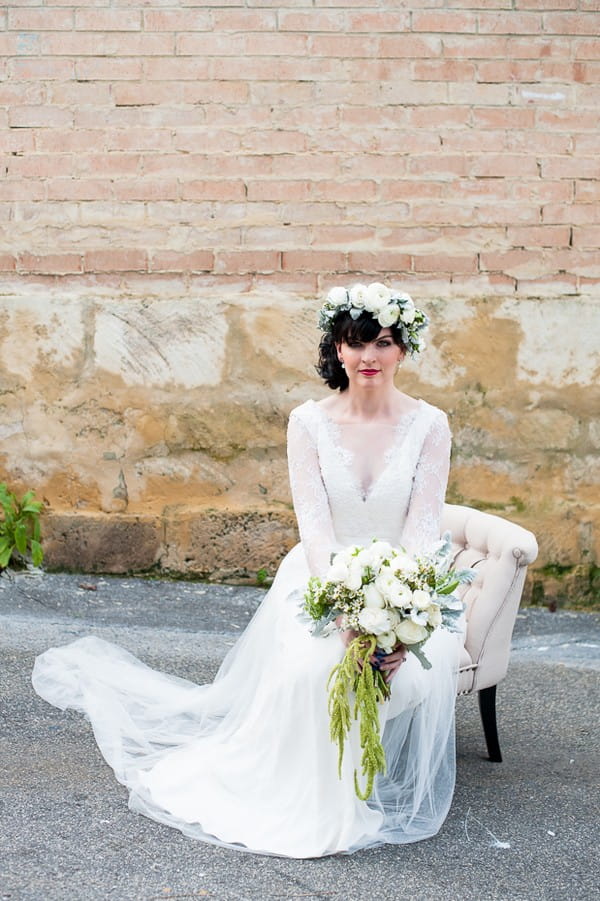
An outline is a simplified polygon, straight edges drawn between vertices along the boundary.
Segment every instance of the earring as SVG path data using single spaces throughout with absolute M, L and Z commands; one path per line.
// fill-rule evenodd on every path
M 345 365 L 343 361 L 343 360 L 340 359 L 339 361 L 342 369 L 345 369 Z

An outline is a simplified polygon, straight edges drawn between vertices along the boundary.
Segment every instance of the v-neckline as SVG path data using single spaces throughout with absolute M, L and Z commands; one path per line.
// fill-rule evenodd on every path
M 326 425 L 329 438 L 336 451 L 340 452 L 340 458 L 361 501 L 366 504 L 371 497 L 391 465 L 393 452 L 398 445 L 400 435 L 406 436 L 408 430 L 405 426 L 413 421 L 423 408 L 423 399 L 417 399 L 417 405 L 413 410 L 402 415 L 398 422 L 393 425 L 393 437 L 383 456 L 384 462 L 383 468 L 373 480 L 366 490 L 361 483 L 353 466 L 356 453 L 342 443 L 340 429 L 344 426 L 331 418 L 316 401 L 312 401 Z

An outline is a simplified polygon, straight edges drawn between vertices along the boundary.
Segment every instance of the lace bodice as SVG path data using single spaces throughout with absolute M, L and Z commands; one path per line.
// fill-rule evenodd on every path
M 288 456 L 291 488 L 301 539 L 311 573 L 322 576 L 327 570 L 332 552 L 353 543 L 364 543 L 376 538 L 388 541 L 413 553 L 425 550 L 440 537 L 440 524 L 448 477 L 451 438 L 446 415 L 442 411 L 423 401 L 411 412 L 404 415 L 394 427 L 373 432 L 371 426 L 357 425 L 343 426 L 333 421 L 318 403 L 309 400 L 291 412 L 288 429 Z

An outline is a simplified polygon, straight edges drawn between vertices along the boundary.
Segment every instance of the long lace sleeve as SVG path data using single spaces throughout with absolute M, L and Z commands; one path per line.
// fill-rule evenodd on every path
M 323 483 L 316 446 L 307 428 L 292 411 L 288 426 L 288 461 L 290 482 L 293 502 L 301 539 L 311 575 L 323 576 L 329 567 L 331 553 L 335 548 L 336 543 L 328 497 Z
M 426 552 L 440 538 L 441 520 L 447 485 L 450 459 L 451 435 L 446 415 L 441 413 L 433 421 L 426 435 L 417 465 L 406 518 L 402 534 L 402 546 L 411 553 Z

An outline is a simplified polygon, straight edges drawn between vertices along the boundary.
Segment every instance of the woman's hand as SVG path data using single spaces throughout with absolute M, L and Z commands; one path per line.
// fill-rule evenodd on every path
M 387 654 L 382 653 L 372 656 L 371 661 L 383 672 L 386 683 L 389 683 L 406 658 L 406 649 L 402 644 L 398 644 L 391 653 Z

